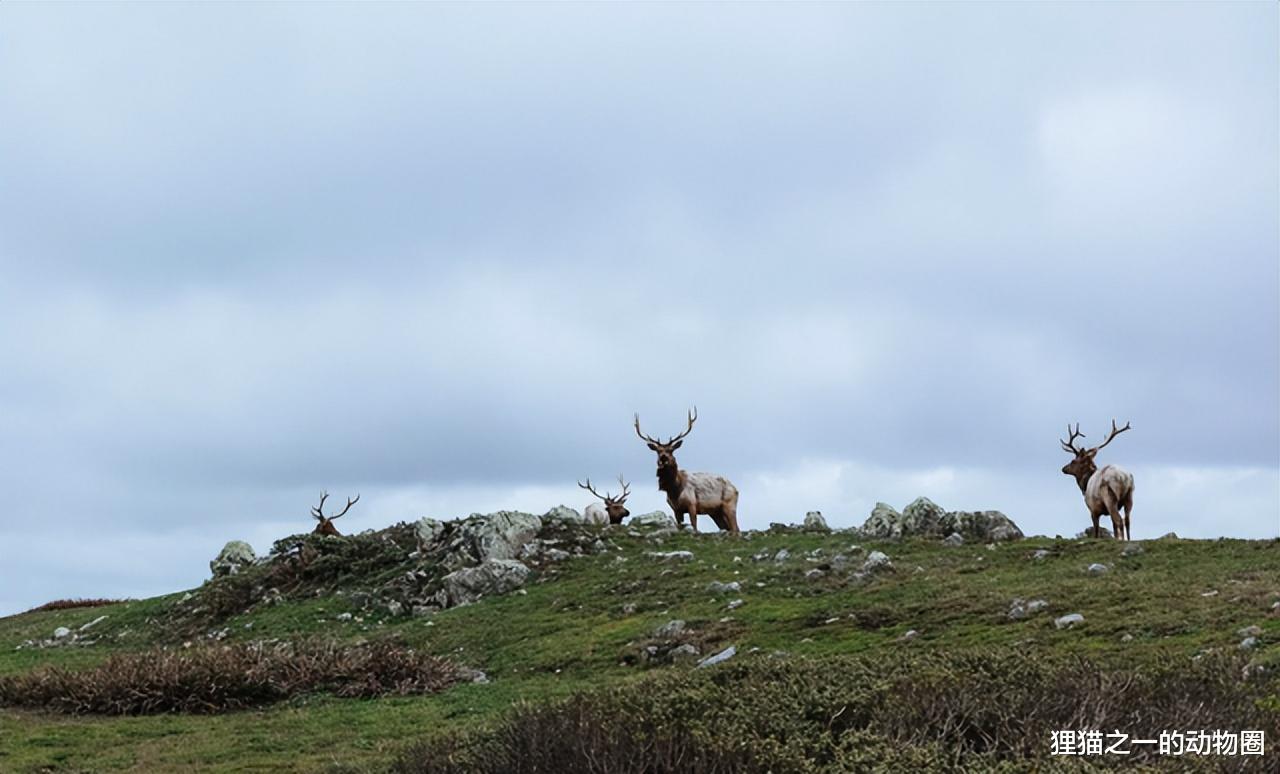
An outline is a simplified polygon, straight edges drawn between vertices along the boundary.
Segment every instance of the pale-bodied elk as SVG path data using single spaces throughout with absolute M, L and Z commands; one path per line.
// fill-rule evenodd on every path
M 657 455 L 657 470 L 658 488 L 665 493 L 678 523 L 683 525 L 683 515 L 688 514 L 693 531 L 698 532 L 696 517 L 700 514 L 709 515 L 720 529 L 738 533 L 739 529 L 736 515 L 739 493 L 735 486 L 724 477 L 709 473 L 684 471 L 679 468 L 674 456 L 675 450 L 680 448 L 684 438 L 692 429 L 698 415 L 695 407 L 688 415 L 688 424 L 686 430 L 665 442 L 644 435 L 640 429 L 638 413 L 635 417 L 635 432 Z
M 584 489 L 601 499 L 603 503 L 591 503 L 584 511 L 584 519 L 590 524 L 602 524 L 607 523 L 615 525 L 621 524 L 625 518 L 629 516 L 629 512 L 625 505 L 625 501 L 629 494 L 629 485 L 620 474 L 618 480 L 622 488 L 621 494 L 615 498 L 610 492 L 603 495 L 599 494 L 593 487 L 588 477 L 586 484 L 578 482 L 579 487 Z
M 1073 460 L 1062 468 L 1062 472 L 1075 478 L 1083 494 L 1092 519 L 1094 538 L 1099 537 L 1099 518 L 1105 513 L 1111 516 L 1115 539 L 1131 540 L 1130 524 L 1134 487 L 1133 475 L 1118 466 L 1108 464 L 1098 469 L 1094 459 L 1098 451 L 1108 445 L 1117 435 L 1130 429 L 1130 423 L 1119 429 L 1113 419 L 1111 432 L 1103 443 L 1093 448 L 1077 448 L 1074 443 L 1075 439 L 1084 437 L 1077 424 L 1074 430 L 1068 424 L 1069 438 L 1061 442 L 1063 450 L 1075 455 Z
M 312 516 L 319 522 L 312 534 L 332 536 L 342 536 L 332 522 L 338 518 L 346 514 L 349 510 L 360 498 L 359 494 L 353 499 L 349 498 L 346 507 L 338 514 L 331 516 L 324 516 L 323 509 L 325 502 L 329 496 L 327 492 L 322 492 L 318 506 L 311 508 Z

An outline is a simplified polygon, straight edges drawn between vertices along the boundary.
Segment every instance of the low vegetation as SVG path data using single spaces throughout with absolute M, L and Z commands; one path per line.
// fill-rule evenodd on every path
M 118 604 L 129 600 L 113 599 L 61 599 L 45 603 L 28 611 L 30 613 L 48 611 L 107 606 Z

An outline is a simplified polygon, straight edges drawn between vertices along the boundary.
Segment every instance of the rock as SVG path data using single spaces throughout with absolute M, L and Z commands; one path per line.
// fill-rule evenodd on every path
M 1239 650 L 1250 650 L 1256 647 L 1259 643 L 1258 637 L 1250 636 L 1241 641 L 1239 645 Z
M 1028 602 L 1021 599 L 1014 599 L 1009 610 L 1008 617 L 1014 620 L 1020 620 L 1048 608 L 1048 604 L 1045 600 L 1039 599 Z
M 489 559 L 474 567 L 463 568 L 447 575 L 442 579 L 450 606 L 474 602 L 487 595 L 495 595 L 507 593 L 523 586 L 527 580 L 530 573 L 529 568 L 520 562 L 509 559 Z
M 724 594 L 730 592 L 737 592 L 741 590 L 741 584 L 737 581 L 733 581 L 726 583 L 716 581 L 712 581 L 706 588 L 707 591 L 714 594 Z
M 1084 623 L 1084 619 L 1083 615 L 1076 613 L 1071 613 L 1055 619 L 1054 624 L 1057 629 L 1070 628 Z
M 210 568 L 215 578 L 234 575 L 243 569 L 253 565 L 256 560 L 256 556 L 251 546 L 243 541 L 234 540 L 228 542 L 222 549 L 214 560 L 210 561 Z
M 567 560 L 573 555 L 561 549 L 552 548 L 546 551 L 546 558 L 550 561 L 557 562 Z
M 1170 532 L 1161 536 L 1158 540 L 1178 540 L 1180 539 L 1176 532 Z
M 1237 636 L 1244 637 L 1259 637 L 1262 633 L 1262 628 L 1256 625 L 1251 625 L 1237 630 Z
M 1099 563 L 1091 563 L 1087 569 L 1087 573 L 1091 576 L 1099 576 L 1107 573 L 1111 570 L 1107 565 Z
M 102 615 L 87 623 L 86 623 L 79 627 L 78 631 L 83 632 L 88 630 L 108 617 L 107 615 Z
M 1048 608 L 1048 602 L 1042 599 L 1036 599 L 1038 600 L 1033 600 L 1026 604 L 1026 609 L 1027 613 L 1034 614 Z
M 780 563 L 787 561 L 790 557 L 790 552 L 785 548 L 780 550 L 773 556 L 773 561 Z
M 678 646 L 672 649 L 669 654 L 673 661 L 689 660 L 697 657 L 700 653 L 696 646 L 686 643 Z
M 732 610 L 736 609 L 741 606 L 745 603 L 743 599 L 738 598 L 731 601 L 726 605 L 727 609 Z
M 902 534 L 902 515 L 891 506 L 882 502 L 877 502 L 870 515 L 861 528 L 861 532 L 869 538 L 876 538 L 889 539 L 900 538 Z
M 420 551 L 436 543 L 443 535 L 446 530 L 445 524 L 438 520 L 426 516 L 413 523 Z
M 1076 534 L 1076 539 L 1093 538 L 1093 526 L 1089 525 L 1086 529 Z M 1112 539 L 1113 535 L 1106 527 L 1099 525 L 1099 539 Z
M 488 515 L 475 514 L 460 522 L 450 549 L 454 565 L 461 564 L 482 563 L 493 559 L 510 560 L 518 556 L 523 546 L 534 539 L 542 527 L 542 520 L 536 515 L 511 511 L 501 511 Z
M 353 616 L 350 612 L 343 612 L 335 617 L 336 620 L 345 622 L 352 620 Z
M 804 531 L 815 532 L 828 532 L 832 531 L 819 511 L 812 511 L 807 513 L 804 519 L 803 525 Z
M 1145 550 L 1141 544 L 1130 542 L 1129 541 L 1121 551 L 1121 557 L 1130 557 L 1143 554 Z
M 649 513 L 633 516 L 628 521 L 628 526 L 632 527 L 647 528 L 676 528 L 677 524 L 673 516 L 663 511 L 654 511 Z
M 1024 537 L 1023 532 L 1014 522 L 1001 512 L 992 510 L 970 512 L 960 511 L 947 512 L 940 517 L 938 526 L 943 534 L 950 532 L 958 533 L 967 540 L 985 543 L 1019 540 Z
M 560 522 L 579 523 L 577 524 L 586 523 L 587 520 L 584 514 L 581 514 L 577 511 L 562 504 L 554 507 L 541 517 L 544 523 Z M 606 516 L 603 523 L 607 523 L 607 516 Z
M 1039 549 L 1033 552 L 1032 557 L 1035 560 L 1042 560 L 1050 555 L 1050 551 L 1043 549 Z
M 668 552 L 649 552 L 646 556 L 665 562 L 686 562 L 694 559 L 694 555 L 691 551 L 685 550 L 677 550 Z
M 815 568 L 808 570 L 805 574 L 805 579 L 812 581 L 822 578 L 825 574 L 823 570 Z
M 892 563 L 887 555 L 879 551 L 872 551 L 865 560 L 861 568 L 864 573 L 871 573 L 883 571 L 892 571 L 893 567 Z
M 1121 638 L 1121 642 L 1125 642 L 1125 643 L 1133 641 L 1134 638 L 1132 634 L 1126 633 Z
M 962 535 L 957 532 L 953 532 L 943 540 L 943 544 L 950 547 L 955 547 L 962 546 L 965 541 Z
M 722 663 L 733 657 L 736 653 L 736 649 L 733 645 L 705 659 L 698 663 L 697 667 L 702 668 Z
M 919 497 L 902 510 L 901 530 L 900 535 L 914 535 L 935 534 L 939 532 L 939 527 L 945 512 L 943 508 L 925 497 Z
M 899 637 L 900 641 L 909 641 L 914 639 L 919 636 L 919 632 L 913 629 L 908 631 Z
M 53 638 L 59 640 L 67 638 L 71 636 L 71 630 L 66 627 L 57 627 L 53 633 Z
M 622 606 L 622 611 L 624 615 L 631 615 L 635 614 L 638 609 L 636 603 L 627 603 Z
M 393 616 L 399 616 L 403 614 L 404 610 L 403 604 L 395 600 L 391 600 L 386 603 L 386 608 L 389 614 Z
M 679 619 L 673 619 L 655 629 L 654 636 L 663 639 L 668 639 L 676 636 L 684 631 L 686 627 L 686 621 Z

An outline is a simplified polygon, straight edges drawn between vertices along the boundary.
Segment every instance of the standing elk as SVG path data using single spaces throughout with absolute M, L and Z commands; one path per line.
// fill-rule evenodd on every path
M 739 533 L 736 511 L 739 495 L 735 486 L 723 476 L 700 472 L 689 472 L 679 469 L 673 453 L 682 445 L 682 440 L 692 429 L 697 417 L 696 406 L 688 415 L 688 425 L 685 431 L 663 443 L 641 433 L 638 414 L 635 415 L 635 432 L 657 455 L 657 470 L 658 488 L 666 493 L 668 504 L 673 510 L 678 524 L 683 525 L 683 517 L 687 512 L 694 533 L 698 533 L 697 516 L 703 514 L 710 516 L 719 529 Z
M 325 502 L 328 496 L 328 492 L 322 492 L 319 505 L 311 509 L 312 516 L 319 522 L 312 534 L 338 537 L 342 535 L 331 522 L 346 514 L 349 510 L 360 498 L 359 494 L 353 499 L 349 498 L 346 506 L 343 511 L 335 515 L 326 517 L 322 511 Z
M 622 488 L 621 494 L 615 498 L 611 494 L 601 495 L 592 487 L 589 477 L 585 485 L 578 481 L 579 487 L 585 489 L 602 500 L 604 504 L 592 502 L 584 511 L 584 518 L 588 523 L 597 524 L 609 523 L 615 525 L 620 524 L 630 514 L 624 504 L 626 499 L 629 495 L 629 486 L 620 474 L 618 480 Z
M 1110 514 L 1113 525 L 1113 532 L 1116 539 L 1131 540 L 1130 523 L 1134 486 L 1132 474 L 1117 466 L 1109 464 L 1097 469 L 1094 459 L 1097 452 L 1111 442 L 1117 435 L 1130 429 L 1130 422 L 1123 428 L 1117 428 L 1114 418 L 1111 431 L 1104 443 L 1089 449 L 1076 448 L 1073 441 L 1078 437 L 1084 437 L 1077 424 L 1074 430 L 1068 424 L 1069 438 L 1061 442 L 1063 450 L 1074 454 L 1075 458 L 1061 469 L 1064 474 L 1074 476 L 1083 494 L 1092 519 L 1094 538 L 1099 537 L 1099 518 L 1104 513 Z

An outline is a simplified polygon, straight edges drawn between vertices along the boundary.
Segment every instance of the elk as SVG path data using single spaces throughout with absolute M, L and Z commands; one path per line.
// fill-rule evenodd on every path
M 687 429 L 664 443 L 642 433 L 637 413 L 635 417 L 635 432 L 657 455 L 657 470 L 658 488 L 665 492 L 678 524 L 683 525 L 686 512 L 694 533 L 698 533 L 697 516 L 703 514 L 710 516 L 719 529 L 739 533 L 736 512 L 739 494 L 735 486 L 723 476 L 700 472 L 689 472 L 679 469 L 674 454 L 692 429 L 697 417 L 696 406 L 688 415 Z
M 1130 422 L 1123 428 L 1118 428 L 1113 418 L 1111 433 L 1101 445 L 1089 449 L 1077 448 L 1074 443 L 1075 439 L 1084 437 L 1077 424 L 1074 430 L 1068 425 L 1069 439 L 1061 441 L 1063 450 L 1075 455 L 1073 460 L 1062 468 L 1062 473 L 1074 476 L 1083 494 L 1092 519 L 1094 538 L 1099 537 L 1099 518 L 1104 513 L 1110 514 L 1113 525 L 1113 532 L 1116 539 L 1127 540 L 1131 539 L 1130 527 L 1134 482 L 1132 475 L 1118 466 L 1108 464 L 1099 469 L 1095 463 L 1094 458 L 1098 451 L 1108 445 L 1117 435 L 1130 429 Z
M 319 522 L 312 534 L 338 537 L 342 535 L 331 522 L 346 514 L 349 510 L 360 498 L 359 494 L 353 499 L 349 498 L 346 507 L 338 514 L 326 517 L 323 513 L 323 508 L 329 493 L 322 491 L 318 506 L 311 508 L 311 515 Z
M 584 511 L 584 518 L 588 523 L 597 524 L 609 523 L 615 525 L 620 524 L 630 514 L 624 504 L 626 499 L 629 495 L 629 485 L 623 479 L 622 475 L 618 475 L 618 480 L 622 488 L 621 494 L 615 498 L 611 494 L 601 495 L 593 487 L 588 477 L 586 484 L 578 482 L 578 486 L 590 492 L 603 501 L 603 505 L 599 503 L 591 503 Z

